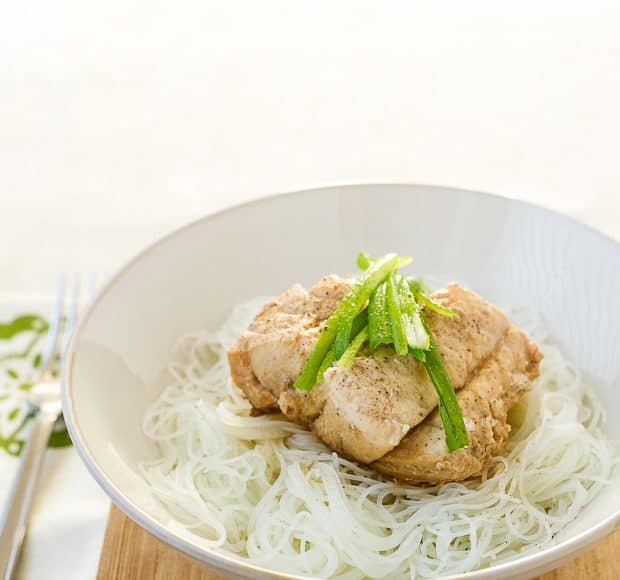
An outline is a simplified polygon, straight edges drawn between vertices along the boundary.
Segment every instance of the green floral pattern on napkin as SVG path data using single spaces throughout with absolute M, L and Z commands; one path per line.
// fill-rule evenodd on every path
M 20 455 L 25 442 L 27 424 L 36 412 L 29 403 L 27 394 L 39 375 L 39 368 L 41 364 L 41 353 L 49 326 L 46 319 L 36 314 L 22 314 L 6 322 L 0 322 L 0 451 L 16 457 Z M 50 446 L 61 447 L 72 443 L 64 427 L 54 432 L 50 440 Z

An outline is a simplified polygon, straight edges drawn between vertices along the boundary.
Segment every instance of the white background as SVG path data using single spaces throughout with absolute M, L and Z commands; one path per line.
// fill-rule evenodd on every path
M 329 1 L 179 2 L 48 0 L 23 0 L 0 5 L 0 274 L 0 291 L 46 290 L 59 269 L 109 271 L 156 236 L 216 208 L 265 193 L 336 181 L 401 180 L 476 188 L 535 201 L 575 215 L 620 237 L 620 9 L 617 2 L 588 1 L 452 2 Z
M 216 208 L 267 193 L 332 182 L 405 181 L 450 185 L 489 191 L 549 205 L 620 237 L 620 4 L 611 1 L 427 2 L 289 0 L 172 2 L 56 0 L 10 0 L 0 3 L 0 293 L 51 293 L 58 270 L 109 272 L 159 235 Z M 77 553 L 75 569 L 96 563 L 97 556 Z M 83 545 L 98 541 L 83 531 Z

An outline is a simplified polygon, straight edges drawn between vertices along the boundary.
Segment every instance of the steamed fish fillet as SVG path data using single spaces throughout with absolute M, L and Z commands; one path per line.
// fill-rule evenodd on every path
M 325 374 L 324 381 L 307 394 L 290 387 L 279 395 L 279 405 L 283 412 L 294 421 L 310 425 L 317 435 L 334 450 L 345 456 L 368 464 L 381 457 L 398 445 L 407 433 L 426 418 L 438 404 L 436 391 L 422 364 L 411 356 L 396 356 L 392 347 L 387 345 L 374 352 L 362 352 L 347 371 L 334 365 Z M 434 295 L 435 300 L 456 311 L 457 316 L 452 319 L 427 312 L 427 317 L 455 389 L 463 387 L 483 360 L 490 355 L 510 325 L 503 313 L 473 293 L 455 285 L 450 285 L 447 289 Z
M 353 282 L 353 278 L 343 278 L 336 276 L 326 276 L 308 291 L 299 284 L 294 285 L 277 298 L 264 305 L 246 330 L 228 351 L 228 357 L 232 381 L 243 390 L 248 399 L 256 409 L 268 412 L 279 411 L 278 400 L 281 392 L 290 387 L 298 375 L 317 340 L 324 322 L 342 299 Z
M 307 291 L 297 284 L 265 306 L 228 353 L 233 380 L 245 393 L 254 406 L 263 411 L 281 411 L 293 421 L 309 426 L 330 447 L 343 455 L 364 463 L 370 463 L 383 457 L 400 444 L 404 437 L 436 408 L 438 401 L 434 388 L 422 364 L 410 356 L 395 356 L 392 347 L 383 347 L 374 352 L 362 352 L 348 371 L 335 366 L 326 371 L 324 381 L 307 393 L 296 390 L 292 385 L 314 345 L 325 321 L 349 288 L 353 279 L 328 276 Z M 474 293 L 452 283 L 433 298 L 456 311 L 455 318 L 447 318 L 428 312 L 427 317 L 455 389 L 462 388 L 471 381 L 480 367 L 496 350 L 511 328 L 509 321 L 501 311 Z
M 504 448 L 508 440 L 510 429 L 507 419 L 508 410 L 529 391 L 533 380 L 539 373 L 539 365 L 542 355 L 538 349 L 521 330 L 511 327 L 499 343 L 493 354 L 486 360 L 468 383 L 457 395 L 470 441 L 469 448 L 450 453 L 446 447 L 443 426 L 437 409 L 422 423 L 408 433 L 396 448 L 373 463 L 372 467 L 384 474 L 412 483 L 439 483 L 447 481 L 460 481 L 482 473 L 494 456 Z

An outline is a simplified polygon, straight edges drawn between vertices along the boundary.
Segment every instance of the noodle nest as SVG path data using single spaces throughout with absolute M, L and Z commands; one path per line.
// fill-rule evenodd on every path
M 525 310 L 511 311 L 512 318 L 538 343 L 545 356 L 531 393 L 510 412 L 514 427 L 507 448 L 481 479 L 430 487 L 415 487 L 396 483 L 333 453 L 311 433 L 278 415 L 250 417 L 250 405 L 230 380 L 226 351 L 264 301 L 257 300 L 238 306 L 219 330 L 194 332 L 180 338 L 171 355 L 168 384 L 144 417 L 144 433 L 157 444 L 157 458 L 143 463 L 143 472 L 154 494 L 171 514 L 167 525 L 194 542 L 278 571 L 323 577 L 352 578 L 426 578 L 466 572 L 545 547 L 562 531 L 608 482 L 614 462 L 612 449 L 600 430 L 603 419 L 600 406 L 580 374 L 549 339 L 539 317 Z

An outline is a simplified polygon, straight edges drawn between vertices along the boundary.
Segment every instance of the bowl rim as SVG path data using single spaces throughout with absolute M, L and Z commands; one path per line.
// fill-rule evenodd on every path
M 97 463 L 82 436 L 72 399 L 73 375 L 76 348 L 93 313 L 112 287 L 138 262 L 174 237 L 219 217 L 244 207 L 277 202 L 281 198 L 308 195 L 335 188 L 350 189 L 375 187 L 379 188 L 400 187 L 471 196 L 493 201 L 527 207 L 532 210 L 564 219 L 596 236 L 620 250 L 620 243 L 608 235 L 570 216 L 538 204 L 493 193 L 448 186 L 389 180 L 372 181 L 338 181 L 286 191 L 257 196 L 206 214 L 165 234 L 147 245 L 118 268 L 99 290 L 80 318 L 69 342 L 61 370 L 62 404 L 65 423 L 78 454 L 91 475 L 116 506 L 141 527 L 164 542 L 201 563 L 223 570 L 250 577 L 284 578 L 294 580 L 311 577 L 281 572 L 246 562 L 215 548 L 206 548 L 169 530 L 167 526 L 149 514 L 124 495 L 111 478 Z M 450 576 L 458 580 L 491 579 L 504 575 L 529 570 L 538 572 L 538 568 L 551 569 L 556 562 L 569 560 L 610 533 L 620 521 L 620 508 L 599 522 L 569 539 L 536 552 L 512 559 L 498 565 Z

